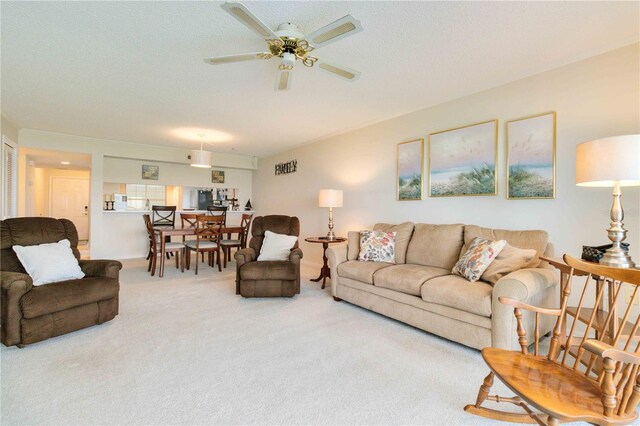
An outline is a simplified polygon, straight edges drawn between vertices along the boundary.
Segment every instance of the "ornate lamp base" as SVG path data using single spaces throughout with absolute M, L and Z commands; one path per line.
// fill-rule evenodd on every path
M 621 243 L 625 240 L 627 231 L 623 226 L 624 213 L 621 202 L 621 188 L 619 182 L 615 182 L 613 192 L 613 202 L 611 210 L 611 219 L 610 228 L 607 230 L 609 239 L 613 242 L 613 247 L 606 251 L 602 259 L 600 259 L 599 264 L 606 266 L 624 268 L 635 268 L 635 264 L 632 260 L 628 252 L 621 247 Z

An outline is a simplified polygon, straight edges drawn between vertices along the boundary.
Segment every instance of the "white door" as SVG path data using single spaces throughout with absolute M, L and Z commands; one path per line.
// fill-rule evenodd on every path
M 52 177 L 50 196 L 50 215 L 55 218 L 65 218 L 71 220 L 77 229 L 80 240 L 88 240 L 89 230 L 89 196 L 90 188 L 89 179 L 79 178 Z

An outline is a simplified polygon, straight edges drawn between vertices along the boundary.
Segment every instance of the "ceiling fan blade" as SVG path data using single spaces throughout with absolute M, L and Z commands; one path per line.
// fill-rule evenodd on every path
M 351 81 L 357 80 L 362 74 L 357 70 L 332 63 L 327 62 L 319 58 L 314 67 L 318 67 L 318 68 L 331 73 L 341 78 Z
M 350 15 L 347 15 L 327 25 L 305 36 L 305 39 L 316 48 L 320 48 L 321 47 L 362 31 L 363 29 L 360 21 Z
M 275 86 L 275 91 L 283 91 L 288 90 L 291 86 L 293 75 L 293 70 L 283 69 L 285 70 L 279 70 L 277 76 Z
M 253 31 L 261 37 L 266 40 L 274 39 L 279 40 L 280 38 L 267 26 L 241 3 L 235 2 L 227 2 L 221 5 L 222 8 L 240 22 L 248 28 Z
M 216 65 L 230 63 L 262 59 L 269 59 L 272 57 L 272 53 L 261 52 L 256 53 L 242 54 L 222 56 L 212 57 L 208 58 L 204 58 L 204 61 L 212 65 Z

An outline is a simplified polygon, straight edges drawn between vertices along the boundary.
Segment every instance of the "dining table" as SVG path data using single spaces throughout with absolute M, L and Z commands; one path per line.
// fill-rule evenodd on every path
M 186 228 L 181 228 L 166 226 L 154 226 L 153 229 L 159 236 L 161 251 L 160 255 L 163 260 L 166 255 L 165 247 L 166 237 L 181 236 L 192 236 L 196 235 L 196 227 Z M 243 227 L 238 225 L 239 226 L 225 226 L 221 227 L 220 234 L 227 234 L 229 239 L 232 234 L 237 233 L 241 234 L 243 231 Z M 164 268 L 164 263 L 162 260 L 158 276 L 163 278 Z

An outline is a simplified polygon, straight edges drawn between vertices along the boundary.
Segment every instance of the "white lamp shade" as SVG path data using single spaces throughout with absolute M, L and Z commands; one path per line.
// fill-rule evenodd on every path
M 194 167 L 207 168 L 211 168 L 212 154 L 211 152 L 202 150 L 191 150 L 191 166 Z
M 327 189 L 322 189 L 319 193 L 319 202 L 318 200 L 319 207 L 343 207 L 343 190 Z
M 640 135 L 625 135 L 606 138 L 582 143 L 576 146 L 576 184 L 581 186 L 604 187 L 612 187 L 617 180 L 621 186 L 640 186 Z

